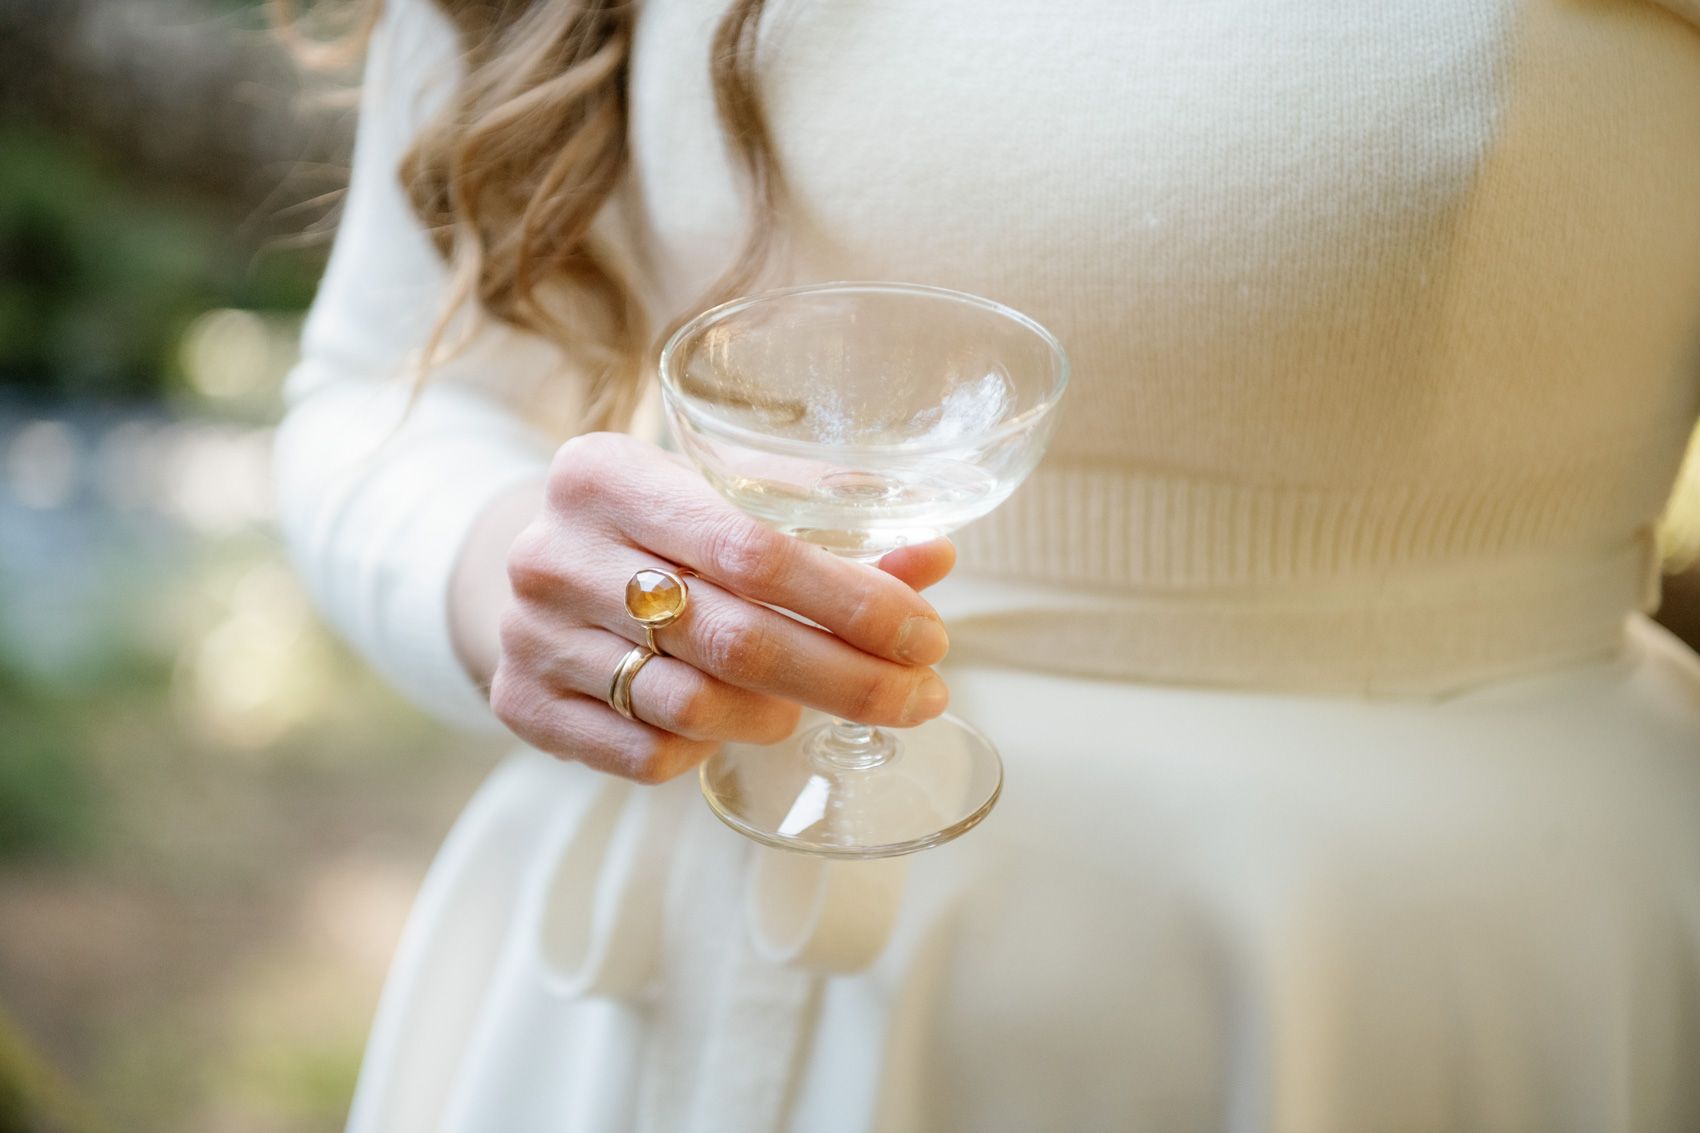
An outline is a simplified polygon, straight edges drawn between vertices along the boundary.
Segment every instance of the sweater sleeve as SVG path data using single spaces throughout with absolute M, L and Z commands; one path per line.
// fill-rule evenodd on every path
M 554 386 L 556 396 L 577 397 L 557 351 L 539 338 L 496 324 L 486 325 L 451 361 L 435 368 L 410 409 L 411 366 L 440 312 L 449 276 L 398 182 L 397 165 L 421 125 L 441 106 L 456 78 L 457 54 L 453 30 L 425 0 L 390 0 L 374 37 L 367 62 L 348 198 L 325 276 L 305 323 L 301 360 L 285 380 L 285 414 L 277 433 L 273 459 L 279 522 L 289 555 L 325 617 L 378 671 L 422 709 L 471 731 L 502 730 L 452 645 L 448 608 L 449 582 L 469 528 L 494 497 L 522 481 L 543 478 L 554 444 L 518 410 L 522 391 Z

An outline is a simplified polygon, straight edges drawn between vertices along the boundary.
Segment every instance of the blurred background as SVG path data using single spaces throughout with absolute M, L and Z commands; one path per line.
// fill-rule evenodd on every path
M 254 0 L 0 0 L 0 1131 L 291 1133 L 339 1129 L 384 968 L 412 894 L 449 823 L 490 762 L 486 754 L 426 723 L 367 674 L 317 623 L 269 528 L 268 453 L 279 388 L 326 249 L 301 234 L 332 215 L 352 126 L 348 106 L 307 99 Z
M 302 312 L 322 264 L 325 241 L 301 238 L 333 217 L 352 124 L 346 101 L 305 100 L 294 68 L 268 30 L 257 0 L 0 0 L 0 1133 L 44 1130 L 200 1133 L 301 1133 L 339 1129 L 387 958 L 428 858 L 495 753 L 443 734 L 386 691 L 318 625 L 269 528 L 268 447 Z M 1673 572 L 1700 552 L 1700 462 L 1693 461 L 1666 535 Z M 1670 581 L 1664 618 L 1692 640 L 1700 640 L 1700 606 L 1691 575 Z

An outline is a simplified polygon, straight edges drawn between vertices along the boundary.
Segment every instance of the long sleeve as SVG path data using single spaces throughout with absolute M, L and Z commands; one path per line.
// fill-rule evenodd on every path
M 277 434 L 274 461 L 279 520 L 289 554 L 326 619 L 387 679 L 424 710 L 469 730 L 496 731 L 501 727 L 453 649 L 448 612 L 449 583 L 468 530 L 493 497 L 524 480 L 543 477 L 554 443 L 518 409 L 526 392 L 550 387 L 558 399 L 578 396 L 557 351 L 540 339 L 500 325 L 487 325 L 465 351 L 432 372 L 415 404 L 407 411 L 411 364 L 430 335 L 448 285 L 447 271 L 411 209 L 395 173 L 402 154 L 455 82 L 456 50 L 452 28 L 425 0 L 390 0 L 372 43 L 362 95 L 349 196 L 330 261 L 305 327 L 302 358 L 285 383 L 286 412 Z

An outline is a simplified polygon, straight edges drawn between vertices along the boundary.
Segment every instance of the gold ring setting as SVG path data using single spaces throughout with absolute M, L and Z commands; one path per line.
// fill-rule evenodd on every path
M 661 569 L 647 568 L 636 572 L 627 583 L 625 593 L 626 613 L 643 628 L 648 648 L 655 653 L 663 653 L 655 641 L 654 631 L 676 622 L 687 611 L 689 596 L 683 574 Z
M 631 701 L 631 688 L 636 676 L 643 666 L 657 654 L 643 645 L 634 645 L 622 658 L 615 671 L 610 685 L 609 702 L 616 712 L 628 720 L 636 720 Z

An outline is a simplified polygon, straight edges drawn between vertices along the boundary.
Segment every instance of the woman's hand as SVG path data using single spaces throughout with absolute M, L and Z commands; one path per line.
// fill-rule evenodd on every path
M 915 591 L 945 576 L 955 553 L 945 540 L 893 552 L 874 570 L 765 527 L 726 503 L 688 466 L 654 446 L 620 434 L 581 435 L 562 446 L 551 465 L 542 513 L 513 540 L 506 562 L 513 595 L 501 620 L 500 651 L 491 685 L 491 707 L 506 726 L 532 746 L 643 783 L 661 783 L 703 762 L 725 741 L 771 743 L 791 734 L 804 704 L 858 722 L 896 726 L 920 723 L 944 711 L 948 691 L 930 668 L 947 653 L 948 638 L 935 612 Z M 689 604 L 680 619 L 654 633 L 662 654 L 643 666 L 631 686 L 632 722 L 606 703 L 610 679 L 625 652 L 645 639 L 624 608 L 625 585 L 636 570 L 689 568 Z M 794 611 L 825 629 L 803 624 L 760 603 Z

